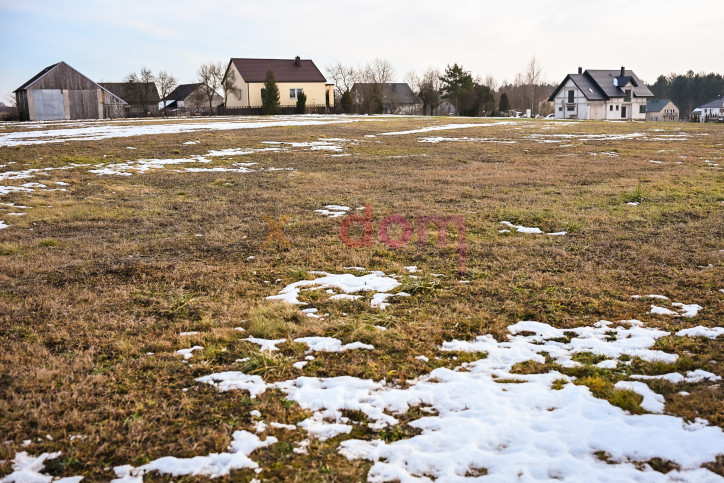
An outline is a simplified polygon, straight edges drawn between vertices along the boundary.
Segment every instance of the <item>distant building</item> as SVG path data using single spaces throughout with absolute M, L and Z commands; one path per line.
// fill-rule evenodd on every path
M 698 115 L 701 122 L 719 121 L 724 120 L 724 98 L 720 94 L 717 98 L 703 105 L 698 107 L 695 111 L 699 110 Z
M 185 84 L 177 86 L 162 102 L 162 107 L 166 112 L 183 113 L 187 113 L 204 112 L 209 109 L 209 98 L 201 83 L 196 83 L 192 84 Z M 220 105 L 224 103 L 223 97 L 214 92 L 211 105 L 213 111 Z
M 555 115 L 556 119 L 587 119 L 610 120 L 633 119 L 642 120 L 646 118 L 646 104 L 648 99 L 654 95 L 637 76 L 622 66 L 620 70 L 587 70 L 583 72 L 582 68 L 578 68 L 578 74 L 569 74 L 554 91 L 548 100 L 554 103 Z
M 313 61 L 297 57 L 293 59 L 267 59 L 231 58 L 223 79 L 233 88 L 227 90 L 227 96 L 225 105 L 227 109 L 262 107 L 262 91 L 267 71 L 271 69 L 274 73 L 280 93 L 280 106 L 285 107 L 296 106 L 298 94 L 303 92 L 306 96 L 306 105 L 312 107 L 317 106 L 330 107 L 334 105 L 333 84 L 328 83 Z
M 675 104 L 669 99 L 648 99 L 646 106 L 646 119 L 649 121 L 659 121 L 672 122 L 679 121 L 679 110 Z
M 420 100 L 407 83 L 383 83 L 379 84 L 382 96 L 383 112 L 389 114 L 418 114 L 421 110 L 421 104 Z M 374 86 L 374 83 L 355 83 L 350 91 L 356 104 L 360 104 L 365 97 L 369 96 Z
M 160 99 L 157 88 L 155 83 L 151 82 L 123 82 L 117 83 L 105 82 L 101 82 L 100 85 L 122 99 L 126 102 L 126 117 L 153 116 L 159 115 L 159 103 Z
M 123 117 L 126 103 L 120 98 L 82 74 L 64 62 L 59 62 L 44 69 L 14 91 L 20 120 L 51 120 L 96 119 Z

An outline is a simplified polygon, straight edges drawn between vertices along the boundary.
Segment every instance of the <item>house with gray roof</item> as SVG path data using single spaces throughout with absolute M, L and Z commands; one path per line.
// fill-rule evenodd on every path
M 162 101 L 162 108 L 168 113 L 189 113 L 202 112 L 209 108 L 209 97 L 202 83 L 180 84 Z M 212 101 L 211 105 L 213 111 L 219 106 L 224 103 L 224 98 L 215 91 L 212 96 Z
M 724 97 L 720 95 L 717 98 L 695 109 L 694 112 L 698 111 L 699 118 L 701 122 L 724 120 Z
M 674 122 L 679 121 L 679 108 L 669 99 L 648 99 L 646 106 L 646 119 L 649 121 L 655 121 Z
M 623 67 L 619 70 L 588 70 L 584 71 L 579 67 L 577 74 L 568 74 L 551 95 L 548 100 L 554 103 L 555 115 L 557 119 L 635 120 L 646 120 L 646 106 L 647 100 L 654 97 L 652 93 L 633 71 L 627 70 Z

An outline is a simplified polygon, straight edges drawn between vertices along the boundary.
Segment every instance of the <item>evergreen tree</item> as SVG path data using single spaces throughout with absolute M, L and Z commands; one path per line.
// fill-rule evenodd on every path
M 503 92 L 500 97 L 499 103 L 499 107 L 498 108 L 501 113 L 503 113 L 510 110 L 510 102 L 507 93 Z
M 461 111 L 465 111 L 466 109 L 462 101 L 466 96 L 474 87 L 474 82 L 470 73 L 463 70 L 462 66 L 455 64 L 452 66 L 447 65 L 444 75 L 439 78 L 443 82 L 442 90 L 445 94 L 444 97 L 453 101 L 455 105 L 457 115 L 461 115 Z
M 307 95 L 302 92 L 301 92 L 297 94 L 296 111 L 295 109 L 296 114 L 304 114 L 306 109 L 306 105 Z
M 340 101 L 341 106 L 344 113 L 348 113 L 351 112 L 353 103 L 353 98 L 350 91 L 346 90 L 342 95 Z
M 262 95 L 262 115 L 274 115 L 280 113 L 280 95 L 274 73 L 270 68 L 266 73 Z

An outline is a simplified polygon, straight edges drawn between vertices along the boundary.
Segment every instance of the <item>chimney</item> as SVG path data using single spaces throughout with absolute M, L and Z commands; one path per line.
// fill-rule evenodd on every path
M 579 65 L 578 70 L 578 74 L 582 74 L 583 72 L 582 66 L 581 68 Z
M 301 65 L 301 61 L 299 56 L 296 56 L 294 62 L 295 66 L 299 66 Z
M 621 70 L 620 76 L 625 76 L 625 67 L 623 66 L 622 65 Z

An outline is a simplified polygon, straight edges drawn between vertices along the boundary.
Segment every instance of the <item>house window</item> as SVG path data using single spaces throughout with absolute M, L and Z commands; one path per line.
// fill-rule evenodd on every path
M 567 111 L 575 111 L 575 107 L 574 105 L 571 105 L 567 106 Z
M 613 105 L 608 106 L 611 108 L 608 110 L 613 111 Z
M 639 108 L 639 112 L 642 113 L 646 113 L 646 106 L 644 105 L 640 105 Z
M 631 91 L 632 90 L 628 89 L 624 91 L 625 95 L 624 96 L 624 102 L 631 102 Z
M 573 103 L 575 102 L 574 98 L 575 92 L 574 90 L 568 90 L 568 103 Z
M 560 106 L 558 109 L 559 112 L 563 110 L 562 106 L 561 108 Z
M 302 93 L 303 91 L 303 89 L 299 88 L 301 89 L 290 89 L 290 98 L 295 99 L 299 96 L 298 95 Z
M 616 105 L 615 107 L 617 112 L 619 109 L 619 105 Z

